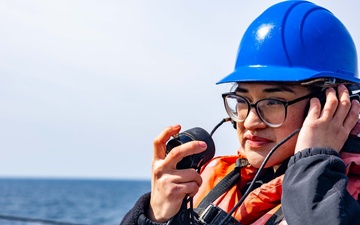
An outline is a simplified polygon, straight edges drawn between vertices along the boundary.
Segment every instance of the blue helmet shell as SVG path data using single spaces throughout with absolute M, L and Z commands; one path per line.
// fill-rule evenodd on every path
M 321 78 L 334 78 L 347 81 L 354 83 L 360 83 L 358 72 L 356 47 L 350 34 L 341 21 L 334 16 L 331 12 L 324 8 L 307 1 L 285 1 L 272 6 L 265 11 L 256 19 L 251 24 L 246 31 L 242 39 L 238 50 L 235 70 L 230 74 L 218 82 L 218 84 L 232 82 L 300 82 L 306 80 Z

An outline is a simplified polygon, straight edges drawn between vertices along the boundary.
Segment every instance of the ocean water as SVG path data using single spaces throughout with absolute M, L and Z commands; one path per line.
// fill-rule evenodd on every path
M 54 179 L 0 179 L 0 225 L 40 225 L 45 224 L 80 225 L 112 225 L 119 224 L 123 217 L 141 195 L 150 191 L 150 181 L 122 180 L 100 180 Z

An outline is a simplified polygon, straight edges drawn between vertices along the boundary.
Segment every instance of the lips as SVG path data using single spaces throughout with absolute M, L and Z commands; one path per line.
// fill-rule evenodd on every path
M 258 148 L 270 143 L 271 141 L 272 143 L 272 141 L 266 138 L 261 137 L 259 136 L 247 135 L 245 136 L 246 142 L 246 144 L 250 147 L 254 148 Z

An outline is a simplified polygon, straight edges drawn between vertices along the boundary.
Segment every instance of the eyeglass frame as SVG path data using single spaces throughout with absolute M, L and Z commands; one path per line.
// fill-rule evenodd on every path
M 228 93 L 223 93 L 222 96 L 224 103 L 225 108 L 227 113 L 230 117 L 230 118 L 236 122 L 244 122 L 245 120 L 248 116 L 252 108 L 255 108 L 257 115 L 263 123 L 265 123 L 267 126 L 275 128 L 276 127 L 280 127 L 285 121 L 287 117 L 287 108 L 288 106 L 301 101 L 308 98 L 316 97 L 318 95 L 315 93 L 311 93 L 301 97 L 288 101 L 278 99 L 274 98 L 266 98 L 260 99 L 254 103 L 252 105 L 248 99 L 240 95 L 236 94 L 236 92 L 226 92 Z M 272 124 L 266 121 L 261 115 L 258 108 L 258 103 L 264 100 L 275 100 L 279 102 L 284 106 L 285 110 L 285 114 L 283 122 L 279 124 Z M 231 109 L 229 109 L 229 105 L 227 104 L 226 97 L 231 95 L 234 95 L 243 99 L 244 99 L 248 106 L 248 110 L 246 115 L 244 119 L 242 120 L 239 119 L 234 116 Z

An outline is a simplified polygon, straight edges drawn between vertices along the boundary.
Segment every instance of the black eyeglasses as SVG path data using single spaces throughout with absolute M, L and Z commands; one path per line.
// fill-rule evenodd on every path
M 270 98 L 260 99 L 256 103 L 252 104 L 245 97 L 238 95 L 234 92 L 230 92 L 222 94 L 224 101 L 225 108 L 227 112 L 231 119 L 237 122 L 244 122 L 250 112 L 251 108 L 255 108 L 258 116 L 264 123 L 270 127 L 277 127 L 281 126 L 284 122 L 286 118 L 287 114 L 287 108 L 288 106 L 305 99 L 310 98 L 315 96 L 314 92 L 290 101 L 285 101 L 277 99 Z

